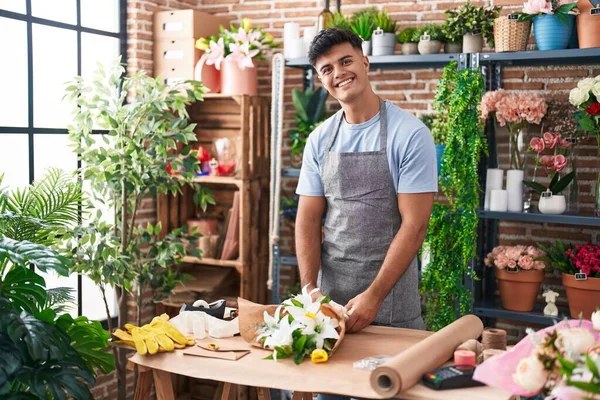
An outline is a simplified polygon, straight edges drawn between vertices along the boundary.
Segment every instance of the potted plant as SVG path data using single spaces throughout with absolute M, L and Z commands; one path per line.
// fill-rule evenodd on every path
M 486 257 L 484 261 L 486 266 L 496 268 L 495 275 L 498 282 L 499 289 L 502 305 L 507 310 L 527 312 L 533 310 L 535 303 L 541 284 L 544 279 L 544 270 L 547 264 L 538 259 L 547 255 L 545 252 L 534 246 L 516 245 L 518 246 L 496 246 Z
M 600 307 L 600 246 L 591 244 L 567 244 L 558 240 L 547 246 L 537 244 L 547 255 L 542 259 L 554 268 L 562 273 L 562 282 L 566 289 L 570 313 L 572 318 L 580 318 L 589 319 L 594 311 Z
M 329 93 L 320 86 L 316 91 L 309 89 L 303 92 L 296 89 L 292 89 L 292 101 L 297 114 L 294 117 L 297 126 L 290 132 L 292 159 L 292 166 L 298 168 L 300 167 L 303 152 L 308 136 L 325 118 L 325 104 Z
M 109 228 L 98 225 L 79 235 L 75 235 L 74 251 L 86 244 L 85 236 L 99 238 L 92 241 L 97 249 L 107 248 L 112 250 L 94 252 L 94 256 L 83 259 L 79 264 L 80 272 L 97 281 L 108 284 L 119 283 L 116 287 L 119 307 L 119 326 L 124 326 L 127 318 L 128 291 L 132 291 L 138 305 L 138 326 L 141 326 L 142 294 L 150 292 L 153 301 L 158 301 L 184 278 L 180 271 L 173 267 L 189 252 L 199 257 L 198 251 L 186 249 L 181 240 L 188 238 L 186 227 L 174 232 L 164 232 L 159 225 L 140 224 L 143 199 L 169 193 L 180 193 L 187 184 L 196 193 L 194 200 L 204 210 L 209 203 L 214 203 L 211 192 L 195 183 L 196 172 L 200 170 L 199 161 L 192 142 L 196 140 L 195 125 L 188 122 L 187 107 L 194 101 L 201 101 L 206 90 L 199 81 L 188 81 L 172 86 L 165 85 L 157 78 L 151 78 L 141 71 L 127 77 L 118 60 L 108 71 L 101 66 L 91 82 L 78 77 L 66 87 L 66 96 L 75 106 L 75 121 L 69 132 L 69 138 L 83 166 L 80 171 L 85 182 L 115 211 L 114 220 L 107 222 Z M 122 375 L 119 380 L 119 396 L 125 392 L 126 355 L 122 351 L 117 362 L 118 370 Z M 105 137 L 91 133 L 94 125 L 107 131 Z
M 568 166 L 569 162 L 567 157 L 568 151 L 574 144 L 563 138 L 559 135 L 547 132 L 541 137 L 533 137 L 530 142 L 529 151 L 536 152 L 535 165 L 535 169 L 542 166 L 548 175 L 553 174 L 550 183 L 546 186 L 534 181 L 524 181 L 524 184 L 540 195 L 538 207 L 541 213 L 548 214 L 563 214 L 566 210 L 566 203 L 565 196 L 560 194 L 571 182 L 575 176 L 575 170 L 561 176 L 561 172 Z M 551 155 L 545 154 L 549 152 Z
M 483 48 L 484 39 L 492 49 L 494 45 L 493 27 L 494 21 L 499 15 L 501 8 L 496 6 L 486 8 L 476 6 L 467 1 L 467 3 L 453 10 L 446 10 L 447 19 L 446 21 L 447 31 L 452 32 L 462 32 L 463 52 L 470 53 L 481 52 Z
M 593 48 L 600 47 L 600 18 L 595 10 L 596 10 L 599 4 L 591 0 L 578 0 L 577 5 L 579 12 L 576 18 L 576 30 L 577 34 L 578 48 Z
M 337 13 L 334 13 L 331 21 L 329 24 L 330 29 L 331 28 L 335 28 L 343 30 L 349 30 L 350 28 L 350 22 L 348 18 L 340 12 L 335 12 Z
M 205 51 L 206 58 L 201 61 L 208 65 L 213 65 L 220 71 L 221 93 L 231 95 L 240 95 L 244 94 L 257 95 L 257 73 L 254 60 L 265 60 L 266 51 L 277 46 L 271 34 L 262 32 L 261 28 L 253 28 L 250 19 L 244 18 L 239 28 L 231 25 L 229 30 L 221 26 L 219 35 L 200 38 L 196 42 L 196 48 Z
M 375 29 L 375 13 L 371 8 L 360 12 L 354 13 L 349 22 L 349 28 L 363 40 L 362 47 L 364 55 L 370 55 L 371 53 L 372 42 L 371 41 L 373 32 Z
M 593 78 L 586 78 L 578 82 L 577 87 L 571 90 L 569 97 L 569 102 L 579 110 L 575 113 L 575 118 L 583 131 L 590 133 L 596 136 L 597 144 L 597 153 L 600 157 L 600 75 Z M 594 211 L 595 215 L 600 217 L 600 172 L 597 172 L 596 185 L 594 191 L 595 198 Z
M 566 49 L 573 32 L 573 28 L 575 23 L 575 15 L 571 13 L 576 11 L 577 2 L 573 2 L 556 0 L 528 0 L 523 6 L 522 12 L 519 16 L 519 21 L 524 21 L 533 20 L 533 29 L 535 41 L 538 50 L 553 50 Z
M 418 45 L 418 50 L 420 54 L 436 54 L 440 52 L 444 38 L 442 30 L 441 25 L 432 24 L 428 25 L 421 29 L 422 33 Z
M 390 17 L 386 11 L 381 10 L 373 14 L 374 24 L 376 28 L 372 37 L 372 55 L 375 56 L 389 55 L 394 54 L 395 42 L 396 22 Z
M 60 255 L 58 251 L 62 241 L 60 233 L 77 224 L 79 204 L 84 200 L 81 185 L 57 170 L 50 170 L 44 177 L 29 187 L 9 192 L 0 189 L 0 346 L 3 360 L 0 364 L 0 392 L 3 398 L 42 399 L 49 398 L 70 398 L 81 400 L 93 398 L 90 390 L 95 384 L 98 373 L 106 374 L 111 372 L 115 366 L 113 354 L 107 351 L 109 335 L 98 322 L 89 320 L 84 316 L 74 318 L 65 312 L 65 302 L 72 298 L 64 288 L 47 289 L 45 280 L 38 272 L 54 272 L 61 276 L 68 277 L 71 260 Z
M 280 205 L 280 214 L 283 218 L 283 222 L 289 229 L 291 233 L 291 238 L 290 249 L 293 255 L 295 252 L 295 223 L 298 206 L 298 195 L 292 196 L 285 196 L 281 198 Z
M 462 28 L 459 24 L 455 23 L 455 19 L 447 19 L 442 25 L 442 32 L 445 38 L 444 51 L 446 53 L 462 53 L 463 32 Z M 452 12 L 446 12 L 447 16 Z
M 414 27 L 409 27 L 401 31 L 397 36 L 397 42 L 401 44 L 401 50 L 402 54 L 408 55 L 419 54 L 418 45 L 421 35 L 421 29 Z
M 494 20 L 495 52 L 526 51 L 531 31 L 531 21 L 518 21 L 519 13 L 514 13 L 506 16 L 500 16 Z

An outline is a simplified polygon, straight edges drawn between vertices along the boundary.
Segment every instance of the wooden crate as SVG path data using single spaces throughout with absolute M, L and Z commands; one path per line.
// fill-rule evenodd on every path
M 190 121 L 197 124 L 195 129 L 198 144 L 207 147 L 213 153 L 214 141 L 220 138 L 227 138 L 233 141 L 240 153 L 236 156 L 240 163 L 235 178 L 244 180 L 265 177 L 269 177 L 270 159 L 269 129 L 270 119 L 270 98 L 263 96 L 230 96 L 218 94 L 207 94 L 203 102 L 196 102 L 189 107 Z

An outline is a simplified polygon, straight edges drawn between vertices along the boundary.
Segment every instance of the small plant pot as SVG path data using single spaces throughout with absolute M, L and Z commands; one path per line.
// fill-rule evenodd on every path
M 528 312 L 533 310 L 541 284 L 544 279 L 544 275 L 543 271 L 535 270 L 519 270 L 516 272 L 508 272 L 505 270 L 496 269 L 495 273 L 498 283 L 502 306 L 505 310 Z
M 371 40 L 367 41 L 363 41 L 362 44 L 362 50 L 364 55 L 367 56 L 371 55 L 371 50 L 372 44 Z
M 442 45 L 441 41 L 435 40 L 420 40 L 418 44 L 418 50 L 420 54 L 436 54 L 440 52 Z
M 444 44 L 444 52 L 447 53 L 462 53 L 462 46 L 463 48 L 462 42 L 448 42 Z
M 482 51 L 483 47 L 483 36 L 480 34 L 465 34 L 463 37 L 463 53 L 478 53 Z
M 533 30 L 537 48 L 541 51 L 566 49 L 570 40 L 573 29 L 573 25 L 575 22 L 575 15 L 567 15 L 568 20 L 568 24 L 565 24 L 558 19 L 555 15 L 539 15 L 534 17 L 533 22 Z
M 542 195 L 539 200 L 538 206 L 539 212 L 543 214 L 558 215 L 563 214 L 566 210 L 566 200 L 564 195 L 553 195 L 550 197 L 545 197 Z
M 393 55 L 395 47 L 396 39 L 394 33 L 383 33 L 374 31 L 372 38 L 372 55 L 375 56 Z
M 596 278 L 588 277 L 584 280 L 576 280 L 575 275 L 562 273 L 562 282 L 565 287 L 568 300 L 569 310 L 572 318 L 579 318 L 580 313 L 584 319 L 590 319 L 593 312 L 600 307 L 600 278 Z
M 592 14 L 591 11 L 593 7 L 589 0 L 579 0 L 577 7 L 580 12 L 576 19 L 578 42 L 579 40 L 579 48 L 591 48 L 600 47 L 600 14 Z
M 417 43 L 404 43 L 402 44 L 401 45 L 401 50 L 402 54 L 407 55 L 412 55 L 419 54 L 418 45 Z

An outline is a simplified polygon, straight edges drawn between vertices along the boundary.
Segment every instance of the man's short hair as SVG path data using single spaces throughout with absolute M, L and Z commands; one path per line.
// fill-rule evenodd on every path
M 315 36 L 310 45 L 308 56 L 310 64 L 314 66 L 317 58 L 326 53 L 334 46 L 345 43 L 350 43 L 353 48 L 362 50 L 362 44 L 363 40 L 356 34 L 349 30 L 330 28 L 321 31 Z

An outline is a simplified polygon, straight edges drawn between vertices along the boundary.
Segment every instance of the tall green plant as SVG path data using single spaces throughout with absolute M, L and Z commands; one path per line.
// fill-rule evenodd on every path
M 423 272 L 421 291 L 425 300 L 425 322 L 429 330 L 438 330 L 455 320 L 459 316 L 470 312 L 472 299 L 471 291 L 462 284 L 465 277 L 477 278 L 469 265 L 476 255 L 476 232 L 478 220 L 476 213 L 480 191 L 477 168 L 481 153 L 485 148 L 485 140 L 482 123 L 479 118 L 478 106 L 484 89 L 483 79 L 477 70 L 470 69 L 458 70 L 455 62 L 446 67 L 439 83 L 434 102 L 434 107 L 438 113 L 443 110 L 447 109 L 447 128 L 446 149 L 443 156 L 440 186 L 448 200 L 448 204 L 435 203 L 429 225 L 425 246 L 430 252 L 430 262 Z
M 157 299 L 181 281 L 182 276 L 175 274 L 167 262 L 177 264 L 186 251 L 179 236 L 182 230 L 174 232 L 177 239 L 170 233 L 163 239 L 164 232 L 152 225 L 139 226 L 142 199 L 159 195 L 181 193 L 183 185 L 193 185 L 196 192 L 195 200 L 204 208 L 214 201 L 210 192 L 193 183 L 199 163 L 191 144 L 197 139 L 194 132 L 195 124 L 189 124 L 186 107 L 194 101 L 201 101 L 206 90 L 199 81 L 189 81 L 171 86 L 162 83 L 160 79 L 147 76 L 143 71 L 128 76 L 118 60 L 108 71 L 100 66 L 91 83 L 78 76 L 66 89 L 66 97 L 77 107 L 74 124 L 69 130 L 69 136 L 83 165 L 80 173 L 99 197 L 106 199 L 115 212 L 111 238 L 103 228 L 102 239 L 97 242 L 98 246 L 108 245 L 101 250 L 96 246 L 90 263 L 79 263 L 79 271 L 93 277 L 104 285 L 115 284 L 119 303 L 119 326 L 124 325 L 127 317 L 127 291 L 133 287 L 138 306 L 138 325 L 140 324 L 142 295 L 150 279 L 158 284 L 151 288 L 153 297 Z M 125 355 L 122 351 L 117 360 L 119 400 L 125 398 Z M 108 131 L 103 137 L 91 133 L 94 126 Z M 101 259 L 109 259 L 114 263 L 104 269 Z M 156 262 L 148 262 L 148 256 L 157 256 Z M 168 166 L 177 176 L 167 171 Z
M 351 19 L 350 18 L 349 27 L 353 32 L 359 36 L 365 41 L 371 40 L 373 31 L 376 28 L 375 23 L 374 15 L 372 11 L 367 10 L 354 14 Z
M 309 134 L 324 120 L 325 114 L 325 104 L 329 93 L 320 86 L 316 91 L 309 89 L 303 92 L 296 89 L 292 89 L 292 96 L 293 104 L 297 114 L 294 118 L 296 122 L 296 128 L 290 132 L 291 148 L 292 154 L 297 155 L 302 154 Z
M 383 32 L 388 33 L 395 33 L 396 29 L 396 22 L 389 15 L 386 11 L 382 10 L 375 13 L 373 17 L 376 28 L 380 28 Z
M 62 290 L 49 295 L 44 278 L 35 271 L 54 272 L 68 277 L 71 260 L 60 255 L 54 248 L 63 240 L 54 233 L 69 228 L 77 223 L 77 207 L 83 199 L 80 185 L 57 170 L 51 170 L 45 177 L 33 185 L 24 189 L 0 193 L 0 352 L 0 398 L 45 399 L 49 398 L 58 399 L 70 398 L 85 400 L 91 398 L 90 388 L 94 386 L 96 379 L 96 369 L 102 373 L 110 373 L 114 368 L 114 356 L 106 351 L 109 335 L 98 322 L 91 321 L 82 316 L 75 319 L 67 314 L 57 315 L 62 301 L 70 299 Z

